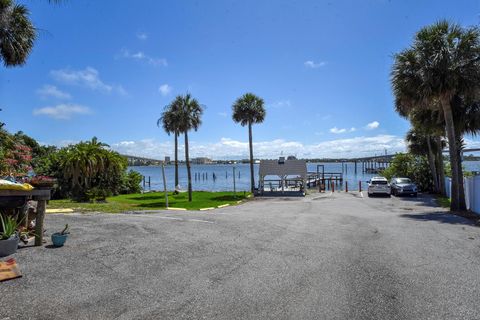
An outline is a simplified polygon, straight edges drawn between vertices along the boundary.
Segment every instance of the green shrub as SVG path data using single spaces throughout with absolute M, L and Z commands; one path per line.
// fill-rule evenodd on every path
M 140 185 L 142 181 L 142 175 L 136 171 L 130 170 L 129 172 L 124 174 L 122 184 L 122 188 L 120 192 L 120 193 L 124 194 L 139 193 L 141 192 L 141 187 Z
M 390 180 L 391 178 L 396 177 L 407 177 L 413 180 L 421 190 L 426 191 L 431 191 L 432 189 L 433 183 L 429 166 L 426 157 L 422 156 L 416 156 L 409 153 L 399 153 L 394 156 L 389 167 L 385 169 L 382 173 L 383 176 Z

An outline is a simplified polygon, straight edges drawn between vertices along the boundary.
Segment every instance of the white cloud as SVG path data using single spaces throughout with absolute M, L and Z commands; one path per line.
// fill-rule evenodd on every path
M 335 127 L 334 127 L 329 130 L 331 133 L 338 134 L 350 132 L 352 132 L 356 131 L 356 128 L 353 127 L 349 129 L 345 128 L 340 128 L 342 129 Z
M 322 67 L 326 65 L 327 63 L 325 61 L 321 61 L 317 63 L 311 60 L 309 60 L 304 62 L 304 66 L 308 68 L 312 68 L 314 69 Z
M 147 40 L 148 38 L 148 34 L 144 32 L 138 32 L 136 35 L 136 37 L 140 40 Z
M 365 128 L 367 130 L 373 130 L 379 127 L 380 123 L 378 121 L 374 121 L 372 122 L 367 124 Z
M 147 63 L 153 66 L 164 66 L 164 67 L 168 66 L 168 61 L 164 58 L 157 58 L 147 55 L 143 52 L 142 51 L 134 52 L 133 53 L 126 49 L 122 49 L 120 53 L 119 57 L 128 59 L 132 59 L 138 61 L 142 61 Z
M 79 105 L 73 104 L 59 104 L 59 105 L 40 108 L 33 111 L 33 115 L 44 115 L 52 118 L 57 119 L 65 120 L 70 118 L 75 115 L 83 115 L 90 114 L 91 110 L 87 107 Z
M 55 86 L 53 85 L 44 85 L 43 87 L 39 88 L 36 92 L 40 97 L 45 98 L 51 97 L 59 99 L 66 100 L 71 99 L 71 95 L 69 93 L 62 91 Z
M 291 105 L 291 101 L 289 100 L 280 100 L 271 103 L 267 105 L 267 107 L 274 108 L 281 108 L 290 107 Z
M 227 117 L 227 113 L 225 112 L 219 112 L 218 115 L 222 117 Z
M 283 154 L 295 154 L 299 157 L 304 158 L 326 158 L 363 157 L 373 155 L 376 153 L 383 153 L 386 148 L 389 153 L 401 152 L 405 150 L 405 145 L 403 137 L 388 135 L 379 135 L 372 137 L 358 137 L 346 139 L 338 139 L 326 141 L 315 144 L 306 144 L 296 141 L 288 141 L 283 139 L 279 139 L 271 141 L 260 141 L 254 142 L 254 151 L 255 157 L 264 158 L 277 158 L 283 150 Z M 190 145 L 190 151 L 191 157 L 197 157 L 202 156 L 211 157 L 215 159 L 237 159 L 248 158 L 248 141 L 240 141 L 228 138 L 221 138 L 220 141 L 211 143 L 203 143 L 192 141 Z M 154 139 L 146 139 L 138 141 L 124 141 L 117 143 L 111 144 L 112 148 L 123 154 L 142 156 L 151 158 L 162 159 L 166 155 L 172 155 L 174 150 L 172 141 L 164 142 L 160 142 Z M 180 155 L 183 155 L 183 145 L 180 145 Z
M 172 87 L 170 85 L 166 84 L 162 84 L 159 88 L 160 89 L 158 89 L 162 96 L 166 96 L 170 94 L 172 90 Z
M 122 95 L 126 95 L 127 93 L 123 87 L 119 85 L 113 85 L 104 83 L 100 78 L 99 73 L 96 69 L 91 67 L 87 67 L 86 69 L 82 70 L 62 69 L 56 70 L 52 70 L 50 73 L 53 78 L 58 82 L 66 84 L 83 86 L 93 90 L 96 90 L 106 92 L 115 92 Z

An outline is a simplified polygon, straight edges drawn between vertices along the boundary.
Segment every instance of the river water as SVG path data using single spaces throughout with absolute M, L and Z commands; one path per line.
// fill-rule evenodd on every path
M 213 191 L 233 191 L 233 167 L 236 173 L 235 182 L 237 191 L 248 191 L 250 188 L 250 177 L 249 164 L 210 164 L 208 165 L 192 165 L 191 169 L 192 175 L 192 185 L 194 190 Z M 347 181 L 350 189 L 358 189 L 359 182 L 362 182 L 364 189 L 366 181 L 370 179 L 375 174 L 366 174 L 362 173 L 361 163 L 357 163 L 357 172 L 355 175 L 355 167 L 354 163 L 343 163 L 343 173 L 344 181 Z M 146 185 L 145 189 L 158 190 L 163 190 L 162 170 L 160 166 L 136 166 L 128 168 L 138 172 L 146 177 L 146 181 L 150 177 L 150 186 Z M 329 172 L 342 173 L 342 163 L 307 163 L 307 168 L 309 172 L 317 172 L 317 165 L 324 165 L 325 172 Z M 174 190 L 174 165 L 167 165 L 165 169 L 168 190 Z M 179 184 L 182 189 L 187 189 L 187 174 L 185 165 L 179 165 Z M 465 161 L 464 164 L 465 169 L 471 171 L 480 171 L 480 161 Z M 254 165 L 255 175 L 255 185 L 258 186 L 258 164 Z

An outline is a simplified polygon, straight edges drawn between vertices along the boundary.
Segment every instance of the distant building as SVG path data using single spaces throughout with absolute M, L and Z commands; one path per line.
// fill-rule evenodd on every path
M 167 164 L 168 164 L 172 161 L 171 160 L 170 156 L 165 156 L 165 161 L 163 161 Z
M 198 157 L 196 158 L 192 158 L 191 161 L 192 164 L 210 164 L 214 162 L 209 158 L 203 157 Z

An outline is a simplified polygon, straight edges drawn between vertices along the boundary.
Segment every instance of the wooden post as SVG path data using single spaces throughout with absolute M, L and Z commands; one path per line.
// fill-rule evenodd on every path
M 345 192 L 348 192 L 348 181 L 345 181 Z
M 331 187 L 332 193 L 334 192 L 335 188 L 333 180 L 332 179 L 331 185 L 332 183 Z
M 361 181 L 359 181 L 359 192 L 362 192 L 362 188 Z
M 236 198 L 236 182 L 235 177 L 236 179 L 235 172 L 235 167 L 233 167 L 233 186 L 234 198 Z
M 46 200 L 38 200 L 37 203 L 37 214 L 36 218 L 35 235 L 35 246 L 42 246 L 43 242 L 44 224 L 44 219 L 46 207 Z

